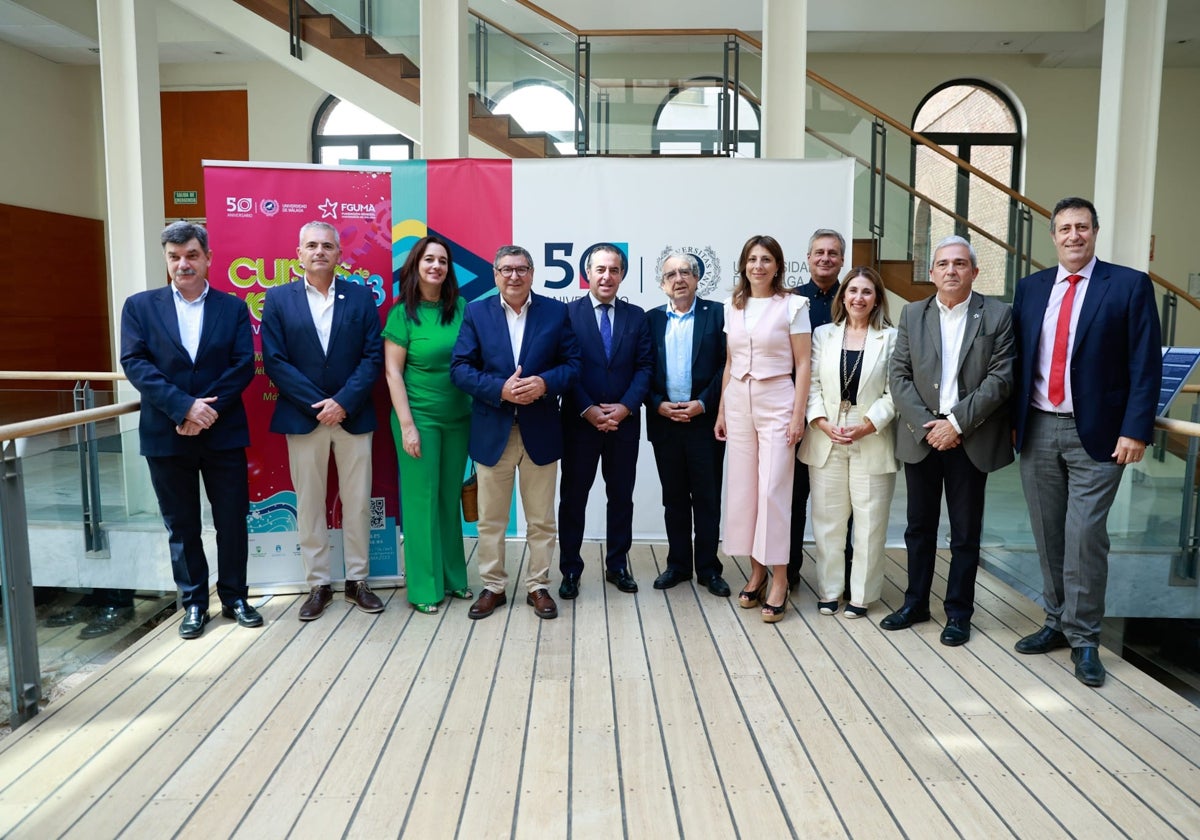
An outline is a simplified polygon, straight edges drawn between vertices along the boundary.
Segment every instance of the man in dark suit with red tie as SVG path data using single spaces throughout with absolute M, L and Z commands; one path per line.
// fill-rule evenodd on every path
M 577 598 L 584 564 L 581 554 L 587 500 L 600 465 L 607 493 L 606 580 L 623 592 L 634 593 L 639 590 L 629 567 L 628 553 L 632 543 L 633 494 L 640 437 L 640 410 L 649 386 L 653 364 L 650 336 L 644 310 L 616 297 L 627 267 L 626 256 L 615 245 L 603 244 L 592 249 L 585 263 L 590 293 L 566 305 L 583 362 L 579 378 L 564 395 L 562 410 L 564 448 L 560 486 L 559 531 L 561 583 L 559 593 L 563 599 Z
M 1097 650 L 1104 611 L 1109 543 L 1106 520 L 1126 464 L 1139 463 L 1152 436 L 1162 373 L 1160 328 L 1152 283 L 1146 273 L 1095 259 L 1098 216 L 1092 203 L 1082 198 L 1064 198 L 1054 208 L 1050 228 L 1060 264 L 1026 277 L 1018 283 L 1013 305 L 1018 358 L 1014 405 L 1015 445 L 1020 454 L 1022 482 L 1043 572 L 1046 619 L 1043 629 L 1015 643 L 1018 653 L 1037 654 L 1070 646 L 1077 679 L 1090 687 L 1102 686 L 1106 675 Z
M 654 589 L 667 589 L 692 578 L 693 568 L 698 582 L 719 598 L 731 595 L 717 553 L 718 547 L 724 442 L 715 439 L 713 428 L 721 396 L 721 382 L 727 354 L 722 304 L 696 297 L 701 271 L 699 260 L 689 252 L 673 252 L 662 263 L 661 286 L 670 303 L 646 313 L 655 352 L 655 364 L 647 401 L 647 436 L 653 447 L 661 486 L 668 546 L 665 569 L 654 582 Z
M 141 394 L 140 444 L 168 533 L 173 574 L 185 613 L 178 632 L 185 639 L 199 638 L 209 620 L 209 568 L 203 547 L 199 487 L 202 479 L 211 506 L 217 546 L 217 590 L 224 615 L 249 628 L 263 625 L 262 617 L 247 601 L 247 518 L 249 507 L 246 449 L 250 438 L 241 394 L 253 377 L 253 348 L 247 306 L 235 296 L 211 290 L 206 278 L 212 255 L 205 228 L 183 221 L 170 224 L 161 234 L 170 284 L 131 296 L 124 305 L 121 320 L 121 364 L 129 380 Z

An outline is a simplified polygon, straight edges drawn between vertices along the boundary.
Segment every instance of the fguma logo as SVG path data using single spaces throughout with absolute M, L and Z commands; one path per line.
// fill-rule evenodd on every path
M 370 203 L 338 202 L 327 197 L 318 207 L 322 214 L 321 219 L 335 219 L 358 218 L 373 219 L 375 215 L 375 205 Z

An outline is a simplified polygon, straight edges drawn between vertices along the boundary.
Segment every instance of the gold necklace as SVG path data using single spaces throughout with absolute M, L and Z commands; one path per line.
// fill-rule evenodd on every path
M 858 371 L 865 353 L 865 339 L 863 348 L 859 353 L 853 368 L 847 374 L 847 338 L 849 330 L 849 325 L 843 332 L 841 362 L 840 369 L 842 381 L 841 401 L 839 415 L 839 420 L 848 417 L 852 405 L 849 399 L 849 385 Z

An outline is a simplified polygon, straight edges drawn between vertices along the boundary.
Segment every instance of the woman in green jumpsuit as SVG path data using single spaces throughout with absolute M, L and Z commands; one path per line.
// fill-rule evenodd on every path
M 428 614 L 436 613 L 445 595 L 470 600 L 461 527 L 460 502 L 467 452 L 471 399 L 451 384 L 448 369 L 466 305 L 459 295 L 449 244 L 432 235 L 418 240 L 401 269 L 399 302 L 390 311 L 383 334 L 385 341 L 385 372 L 393 409 L 391 424 L 399 461 L 402 524 L 408 597 L 415 610 Z

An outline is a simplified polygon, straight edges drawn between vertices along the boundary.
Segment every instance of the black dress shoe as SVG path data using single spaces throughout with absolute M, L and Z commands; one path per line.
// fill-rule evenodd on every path
M 560 597 L 566 600 L 572 600 L 577 598 L 579 593 L 579 583 L 580 579 L 578 575 L 564 575 L 563 579 L 558 590 Z
M 134 610 L 133 606 L 125 607 L 118 607 L 110 606 L 100 608 L 93 619 L 80 631 L 79 638 L 84 639 L 97 638 L 111 633 L 133 620 Z
M 222 615 L 227 618 L 235 618 L 240 626 L 249 628 L 260 627 L 264 624 L 262 615 L 243 598 L 238 598 L 229 603 L 222 606 Z
M 1071 656 L 1075 666 L 1075 676 L 1082 683 L 1091 687 L 1101 687 L 1105 681 L 1106 671 L 1100 660 L 1098 647 L 1073 647 Z
M 967 642 L 971 634 L 971 628 L 969 619 L 963 618 L 947 618 L 946 624 L 940 635 L 940 642 L 947 646 L 958 646 Z
M 1069 647 L 1069 642 L 1061 631 L 1044 626 L 1040 630 L 1033 634 L 1024 637 L 1014 644 L 1014 648 L 1018 653 L 1027 654 L 1043 654 L 1056 649 Z
M 179 635 L 185 639 L 194 639 L 201 636 L 210 618 L 207 610 L 197 605 L 192 605 L 185 608 L 185 614 L 179 628 Z
M 615 585 L 621 591 L 627 593 L 634 593 L 638 592 L 638 585 L 629 572 L 626 567 L 617 571 L 607 571 L 605 575 L 606 581 Z
M 928 609 L 918 609 L 914 606 L 905 606 L 890 614 L 880 621 L 880 626 L 886 630 L 898 630 L 907 628 L 917 623 L 928 621 L 931 617 Z
M 714 575 L 706 581 L 701 582 L 708 590 L 712 594 L 718 597 L 730 597 L 731 593 L 731 589 L 728 583 L 719 575 Z
M 653 582 L 653 588 L 659 590 L 668 589 L 691 579 L 691 575 L 677 568 L 668 566 Z
M 77 604 L 64 611 L 52 614 L 48 616 L 45 623 L 47 627 L 58 628 L 70 626 L 74 624 L 89 622 L 98 610 L 94 607 Z

